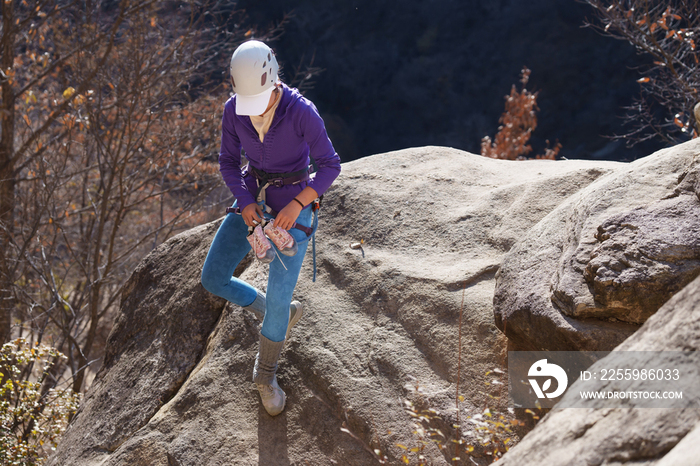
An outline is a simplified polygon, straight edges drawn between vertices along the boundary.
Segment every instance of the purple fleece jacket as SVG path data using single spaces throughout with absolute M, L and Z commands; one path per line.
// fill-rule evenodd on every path
M 257 188 L 255 178 L 249 173 L 241 172 L 241 147 L 245 150 L 245 154 L 251 165 L 260 170 L 270 173 L 288 173 L 302 170 L 310 164 L 310 156 L 315 162 L 317 169 L 308 182 L 278 187 L 269 186 L 266 191 L 266 204 L 277 212 L 281 210 L 300 192 L 307 186 L 312 187 L 320 196 L 328 189 L 340 172 L 340 159 L 327 135 L 323 121 L 313 103 L 301 95 L 298 91 L 283 84 L 281 100 L 277 108 L 269 130 L 262 143 L 248 116 L 236 115 L 235 110 L 235 95 L 226 102 L 222 122 L 222 136 L 219 160 L 221 173 L 226 184 L 236 198 L 241 209 L 254 202 Z

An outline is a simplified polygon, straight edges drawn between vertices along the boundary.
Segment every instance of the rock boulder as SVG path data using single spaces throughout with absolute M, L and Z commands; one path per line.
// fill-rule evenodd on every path
M 663 408 L 652 409 L 628 408 L 570 408 L 553 410 L 517 445 L 498 462 L 496 466 L 575 466 L 641 464 L 648 466 L 690 466 L 698 464 L 700 453 L 700 411 L 696 408 L 677 409 Z M 675 351 L 700 351 L 700 278 L 696 278 L 646 321 L 639 331 L 619 346 L 607 357 L 597 362 L 596 367 L 611 367 L 606 361 L 618 356 L 617 351 L 658 351 L 661 358 Z M 569 388 L 560 403 L 577 403 L 579 380 Z M 698 372 L 682 374 L 687 378 L 698 378 Z M 697 385 L 691 390 L 697 398 Z M 668 390 L 675 389 L 670 384 Z M 604 382 L 597 382 L 602 387 Z
M 626 339 L 674 294 L 700 274 L 700 191 L 698 182 L 700 166 L 700 142 L 694 141 L 658 152 L 603 177 L 568 199 L 530 230 L 505 258 L 498 275 L 494 301 L 496 323 L 507 335 L 514 349 L 547 350 L 610 350 Z
M 377 448 L 395 465 L 405 452 L 398 444 L 410 447 L 419 445 L 405 399 L 437 410 L 445 436 L 473 442 L 476 432 L 465 427 L 461 434 L 452 429 L 458 381 L 462 416 L 483 411 L 484 405 L 502 409 L 503 399 L 491 399 L 484 373 L 504 365 L 505 339 L 493 322 L 494 276 L 506 252 L 534 225 L 569 197 L 599 178 L 625 167 L 613 162 L 551 161 L 514 162 L 493 160 L 447 148 L 429 147 L 378 155 L 344 164 L 341 176 L 326 195 L 317 240 L 318 280 L 311 283 L 311 250 L 294 296 L 305 304 L 305 316 L 295 328 L 280 360 L 279 381 L 289 397 L 286 410 L 274 419 L 266 414 L 251 383 L 252 364 L 257 350 L 259 321 L 253 316 L 206 293 L 199 283 L 201 266 L 219 222 L 201 226 L 167 241 L 144 260 L 126 285 L 117 322 L 109 338 L 106 359 L 50 464 L 91 466 L 297 464 L 375 465 Z M 266 267 L 251 261 L 241 266 L 241 277 L 265 289 Z M 423 454 L 434 464 L 451 464 L 450 448 L 442 452 L 430 441 Z M 463 297 L 461 378 L 457 380 L 460 309 Z M 492 459 L 477 450 L 474 462 L 487 465 Z M 349 248 L 349 243 L 363 240 L 363 250 Z

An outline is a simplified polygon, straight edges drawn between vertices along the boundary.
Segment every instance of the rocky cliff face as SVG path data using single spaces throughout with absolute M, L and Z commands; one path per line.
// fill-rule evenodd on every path
M 111 335 L 104 364 L 53 459 L 51 465 L 95 465 L 376 464 L 373 449 L 377 448 L 395 465 L 405 451 L 396 445 L 417 446 L 412 417 L 405 409 L 404 400 L 440 411 L 438 425 L 451 439 L 460 434 L 450 427 L 458 419 L 454 410 L 457 373 L 459 309 L 465 287 L 462 333 L 463 350 L 460 385 L 460 416 L 481 413 L 484 407 L 503 408 L 503 400 L 490 399 L 484 373 L 503 366 L 506 340 L 493 323 L 494 276 L 505 254 L 529 229 L 569 197 L 596 180 L 624 166 L 613 162 L 549 161 L 517 162 L 497 161 L 451 149 L 431 147 L 378 155 L 344 164 L 341 176 L 326 196 L 317 243 L 318 281 L 311 283 L 310 254 L 294 296 L 305 304 L 307 313 L 294 330 L 282 356 L 279 380 L 289 396 L 286 412 L 273 419 L 266 414 L 250 381 L 259 324 L 255 317 L 204 292 L 199 282 L 200 269 L 218 222 L 193 229 L 165 243 L 143 261 L 125 288 L 120 315 Z M 265 289 L 266 269 L 252 261 L 243 270 L 242 277 Z M 454 449 L 441 451 L 431 443 L 423 453 L 436 464 L 448 464 Z M 462 440 L 475 444 L 476 430 L 464 427 Z M 480 465 L 492 460 L 483 450 L 474 452 Z M 363 239 L 364 251 L 349 248 L 349 243 Z
M 498 462 L 496 466 L 537 466 L 541 465 L 568 466 L 640 464 L 651 466 L 690 466 L 698 464 L 698 456 L 700 452 L 700 411 L 696 408 L 676 409 L 570 408 L 551 412 L 517 445 Z M 677 294 L 643 325 L 641 329 L 618 347 L 614 351 L 700 351 L 700 277 Z M 575 400 L 578 395 L 580 385 L 574 384 L 564 396 L 562 403 Z M 605 367 L 610 356 L 599 361 L 597 367 Z M 697 374 L 687 373 L 683 376 L 697 378 Z M 601 382 L 595 389 L 605 388 Z
M 289 395 L 285 413 L 271 419 L 264 411 L 250 382 L 259 324 L 254 316 L 206 293 L 199 283 L 200 268 L 219 222 L 198 227 L 164 243 L 141 263 L 125 288 L 118 320 L 111 334 L 104 364 L 49 465 L 91 465 L 377 464 L 376 448 L 396 465 L 406 450 L 419 445 L 406 400 L 418 410 L 432 408 L 431 425 L 441 430 L 449 447 L 442 450 L 429 440 L 422 454 L 433 464 L 452 464 L 454 440 L 477 446 L 468 458 L 461 453 L 464 464 L 490 464 L 494 458 L 479 446 L 477 425 L 462 421 L 459 431 L 451 425 L 488 408 L 505 413 L 506 392 L 485 372 L 504 368 L 507 344 L 516 349 L 587 349 L 652 350 L 698 349 L 698 211 L 700 142 L 695 141 L 654 154 L 633 164 L 575 161 L 501 162 L 452 149 L 429 147 L 377 155 L 343 165 L 343 172 L 326 197 L 317 241 L 318 281 L 312 284 L 309 256 L 295 294 L 307 310 L 283 352 L 278 379 Z M 573 409 L 553 411 L 500 461 L 502 465 L 689 464 L 697 457 L 698 417 L 696 411 L 606 409 L 588 410 Z M 258 262 L 247 261 L 236 272 L 264 290 L 267 271 Z M 463 297 L 461 378 L 457 379 L 460 311 Z M 364 240 L 363 250 L 351 249 L 349 243 Z M 457 383 L 463 400 L 455 410 Z

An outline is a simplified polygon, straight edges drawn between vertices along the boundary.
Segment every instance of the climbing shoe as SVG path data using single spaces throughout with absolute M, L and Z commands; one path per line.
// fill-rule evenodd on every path
M 275 253 L 273 248 L 265 234 L 261 225 L 258 225 L 253 228 L 249 228 L 249 233 L 247 238 L 254 252 L 256 258 L 263 263 L 269 263 L 273 261 L 275 257 Z
M 293 256 L 297 254 L 298 250 L 298 246 L 292 235 L 285 229 L 274 226 L 274 219 L 265 225 L 264 231 L 267 236 L 275 245 L 281 253 L 287 256 Z

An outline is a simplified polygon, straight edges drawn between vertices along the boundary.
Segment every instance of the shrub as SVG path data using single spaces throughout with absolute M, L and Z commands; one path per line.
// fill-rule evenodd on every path
M 54 450 L 68 423 L 69 419 L 76 411 L 81 398 L 69 388 L 63 389 L 57 388 L 54 376 L 65 356 L 53 348 L 37 344 L 32 345 L 23 339 L 17 339 L 3 345 L 0 355 L 0 464 L 30 466 L 43 464 L 49 453 Z
M 537 93 L 530 92 L 526 87 L 531 71 L 526 66 L 521 72 L 521 79 L 522 87 L 521 91 L 517 91 L 515 85 L 512 86 L 510 95 L 506 96 L 505 110 L 499 120 L 500 125 L 497 133 L 493 140 L 488 136 L 483 137 L 481 145 L 481 155 L 493 158 L 511 160 L 526 160 L 525 156 L 531 152 L 532 148 L 528 143 L 532 133 L 537 128 Z M 553 148 L 546 147 L 544 155 L 538 155 L 534 158 L 554 160 L 560 151 L 562 146 L 557 142 Z

